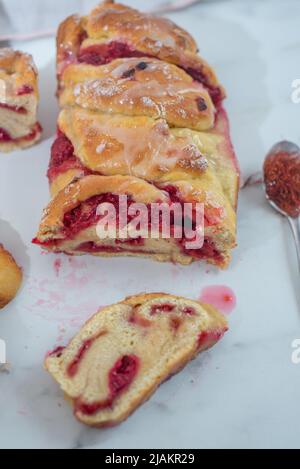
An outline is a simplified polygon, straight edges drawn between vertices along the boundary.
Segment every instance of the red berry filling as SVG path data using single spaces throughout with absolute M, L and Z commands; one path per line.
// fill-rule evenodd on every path
M 200 349 L 205 348 L 219 341 L 224 335 L 227 330 L 228 329 L 222 329 L 224 330 L 207 331 L 203 331 L 199 334 L 198 339 L 198 348 Z
M 4 103 L 0 103 L 0 108 L 6 109 L 19 114 L 27 114 L 27 109 L 21 106 L 11 105 Z
M 139 360 L 137 356 L 131 355 L 125 355 L 117 361 L 113 368 L 110 370 L 109 377 L 109 386 L 111 394 L 114 398 L 127 388 L 131 383 L 136 375 L 138 370 Z
M 195 309 L 192 307 L 184 307 L 182 311 L 185 314 L 191 316 L 195 315 Z
M 90 348 L 94 342 L 95 338 L 91 338 L 91 339 L 85 341 L 81 347 L 80 348 L 76 356 L 70 364 L 67 369 L 67 373 L 69 377 L 73 377 L 77 374 L 79 367 L 79 365 L 81 361 L 86 353 Z
M 138 57 L 145 56 L 145 54 L 136 50 L 128 45 L 128 44 L 116 41 L 113 41 L 107 44 L 94 45 L 80 50 L 78 57 L 78 61 L 81 63 L 85 63 L 96 66 L 106 64 L 117 58 L 123 58 Z
M 117 216 L 117 226 L 119 226 L 119 199 L 118 195 L 110 193 L 103 194 L 94 196 L 64 215 L 63 221 L 66 238 L 70 238 L 74 236 L 80 231 L 97 223 L 101 219 L 101 215 L 97 214 L 97 209 L 100 204 L 108 203 L 112 204 L 115 208 Z M 127 224 L 135 217 L 127 214 Z M 128 197 L 128 207 L 135 202 Z
M 143 327 L 147 327 L 151 326 L 151 321 L 144 317 L 140 315 L 139 314 L 136 310 L 137 307 L 136 307 L 133 312 L 131 316 L 129 318 L 129 322 L 132 324 L 137 325 Z
M 150 315 L 153 315 L 161 312 L 165 313 L 166 312 L 171 312 L 175 309 L 175 305 L 164 303 L 166 304 L 162 304 L 152 305 L 151 308 Z
M 4 129 L 0 127 L 0 142 L 9 142 L 13 140 L 10 134 Z
M 79 159 L 75 156 L 74 152 L 74 148 L 71 142 L 64 134 L 59 131 L 58 136 L 54 142 L 51 149 L 51 156 L 49 166 L 47 173 L 48 178 L 50 183 L 60 174 L 71 169 L 78 169 L 82 170 L 84 175 L 93 174 L 89 169 L 82 165 Z
M 100 204 L 109 203 L 115 207 L 116 213 L 116 219 L 117 227 L 119 227 L 119 199 L 118 195 L 109 193 L 98 195 L 92 197 L 65 214 L 63 220 L 65 238 L 61 241 L 74 238 L 80 231 L 97 224 L 101 217 L 97 212 L 97 209 Z M 94 253 L 99 252 L 121 252 L 125 250 L 121 246 L 132 246 L 136 247 L 145 245 L 145 238 L 138 237 L 124 240 L 115 240 L 115 246 L 99 246 L 93 242 L 86 242 L 77 247 L 78 251 Z M 222 262 L 223 258 L 215 247 L 213 242 L 209 238 L 205 238 L 202 248 L 196 249 L 187 249 L 186 246 L 187 239 L 185 237 L 175 240 L 181 248 L 183 252 L 198 259 L 212 258 L 218 261 Z M 59 245 L 60 241 L 53 240 L 55 242 L 44 243 L 35 241 L 35 243 L 47 246 L 55 245 Z M 126 223 L 129 224 L 134 217 L 126 213 Z M 177 196 L 172 193 L 174 188 L 170 189 L 171 199 L 177 201 Z M 135 202 L 128 197 L 128 208 Z M 149 214 L 149 225 L 151 222 L 151 210 L 148 206 Z M 171 225 L 175 223 L 171 216 Z M 134 252 L 138 253 L 139 251 L 135 249 Z M 145 253 L 142 249 L 140 252 Z
M 60 358 L 62 354 L 65 349 L 65 347 L 63 346 L 59 346 L 56 348 L 47 355 L 50 356 L 54 356 L 58 358 Z
M 118 360 L 110 371 L 108 376 L 109 382 L 109 396 L 103 401 L 90 403 L 84 402 L 80 397 L 75 403 L 75 412 L 80 412 L 86 415 L 93 415 L 102 409 L 112 406 L 115 399 L 127 389 L 136 377 L 140 362 L 139 358 L 134 355 L 125 355 Z
M 34 91 L 33 87 L 29 85 L 24 85 L 17 90 L 17 95 L 20 96 L 30 94 Z
M 100 333 L 95 336 L 90 338 L 85 341 L 84 342 L 78 351 L 75 357 L 72 361 L 68 366 L 67 369 L 67 373 L 70 378 L 74 377 L 77 373 L 78 372 L 80 363 L 84 357 L 95 341 L 97 339 L 102 336 L 106 334 L 106 331 L 101 331 Z
M 11 142 L 16 142 L 16 143 L 20 142 L 33 140 L 37 135 L 39 133 L 43 130 L 39 123 L 36 123 L 32 130 L 29 134 L 22 137 L 16 138 L 15 139 L 11 137 L 11 136 L 5 129 L 1 128 L 0 129 L 0 143 Z

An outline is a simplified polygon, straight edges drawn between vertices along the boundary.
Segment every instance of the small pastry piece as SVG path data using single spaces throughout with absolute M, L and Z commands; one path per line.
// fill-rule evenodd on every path
M 224 334 L 228 328 L 225 318 L 211 306 L 179 297 L 162 293 L 136 295 L 98 312 L 87 322 L 66 348 L 60 347 L 48 355 L 45 362 L 45 367 L 58 383 L 73 406 L 75 417 L 85 424 L 97 427 L 107 427 L 119 424 L 129 416 L 134 410 L 151 396 L 159 385 L 168 378 L 179 371 L 200 352 L 214 345 Z
M 10 49 L 9 48 L 0 49 L 0 152 L 9 152 L 21 148 L 29 147 L 38 141 L 41 135 L 42 130 L 40 125 L 37 121 L 37 110 L 39 97 L 38 88 L 38 73 L 30 55 Z
M 212 68 L 198 55 L 196 42 L 187 32 L 167 19 L 143 13 L 129 7 L 111 1 L 101 3 L 86 17 L 80 17 L 74 15 L 66 19 L 60 26 L 57 38 L 57 64 L 58 78 L 60 79 L 62 72 L 72 63 L 90 64 L 96 66 L 108 63 L 118 58 L 143 57 L 154 57 L 162 61 L 176 65 L 184 70 L 195 80 L 203 84 L 210 94 L 214 103 L 218 105 L 225 96 L 224 90 L 218 81 Z
M 46 209 L 35 242 L 48 251 L 77 255 L 88 253 L 97 256 L 145 256 L 160 261 L 171 261 L 183 264 L 188 264 L 195 260 L 203 259 L 222 268 L 226 267 L 230 260 L 230 251 L 235 245 L 235 212 L 224 195 L 221 187 L 213 172 L 207 171 L 203 180 L 195 181 L 191 184 L 186 181 L 177 181 L 170 183 L 151 184 L 142 179 L 129 176 L 110 176 L 88 175 L 70 184 L 54 197 Z M 199 240 L 199 245 L 190 245 L 191 238 L 185 229 L 186 223 L 195 231 L 197 220 L 196 215 L 197 203 L 204 205 L 204 236 L 203 243 Z M 106 203 L 115 211 L 115 233 L 108 237 L 99 235 L 98 227 L 100 221 L 105 222 Z M 131 235 L 130 227 L 140 208 L 135 204 L 141 204 L 146 219 L 138 234 Z M 119 222 L 121 214 L 128 231 L 125 237 L 120 230 Z M 159 208 L 163 204 L 165 216 L 153 216 L 153 209 Z M 179 225 L 183 228 L 181 234 L 174 236 Z M 162 236 L 165 226 L 169 226 L 169 234 Z M 186 202 L 193 210 L 187 214 L 185 204 Z M 176 210 L 177 215 L 172 216 L 173 211 L 167 212 L 170 207 Z M 125 197 L 125 207 L 119 196 Z M 103 206 L 104 212 L 99 211 Z M 215 189 L 212 194 L 211 187 Z
M 0 243 L 0 309 L 3 308 L 14 299 L 20 287 L 22 279 L 22 271 L 18 266 L 10 253 L 5 250 Z

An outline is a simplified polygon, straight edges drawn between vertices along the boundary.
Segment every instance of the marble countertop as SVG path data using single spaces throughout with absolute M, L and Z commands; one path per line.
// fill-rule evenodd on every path
M 38 225 L 41 212 L 49 197 L 45 174 L 53 135 L 55 131 L 57 111 L 55 99 L 54 40 L 49 39 L 17 46 L 34 54 L 40 70 L 41 102 L 40 117 L 45 130 L 43 142 L 34 148 L 8 156 L 0 155 L 0 223 L 1 241 L 14 252 L 19 263 L 23 266 L 25 277 L 23 287 L 16 301 L 0 313 L 0 337 L 6 341 L 10 373 L 0 373 L 0 448 L 285 448 L 300 447 L 300 365 L 293 358 L 293 341 L 300 338 L 300 292 L 295 250 L 287 223 L 268 207 L 260 185 L 241 190 L 238 219 L 238 244 L 230 268 L 223 272 L 197 264 L 187 267 L 157 264 L 146 260 L 128 259 L 93 259 L 88 256 L 79 260 L 60 256 L 61 268 L 55 268 L 55 257 L 41 254 L 30 242 Z M 107 430 L 88 429 L 76 422 L 59 389 L 42 368 L 44 354 L 55 345 L 66 343 L 86 318 L 100 306 L 112 303 L 136 292 L 163 290 L 196 298 L 207 285 L 227 285 L 233 289 L 237 297 L 237 306 L 229 317 L 230 331 L 216 347 L 200 356 L 182 372 L 163 385 L 152 398 L 121 426 Z M 292 82 L 300 76 L 299 56 L 300 50 L 299 26 L 300 2 L 296 0 L 246 0 L 203 3 L 189 10 L 169 16 L 196 36 L 202 54 L 215 68 L 228 93 L 226 105 L 231 120 L 232 136 L 244 177 L 260 170 L 265 154 L 275 142 L 287 138 L 300 145 L 300 105 L 292 101 Z

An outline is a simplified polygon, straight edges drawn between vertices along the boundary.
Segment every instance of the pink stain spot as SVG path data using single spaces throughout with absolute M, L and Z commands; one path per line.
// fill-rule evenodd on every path
M 57 303 L 65 301 L 64 300 L 64 294 L 61 292 L 50 291 L 49 294 L 49 301 L 54 302 L 52 303 Z
M 226 286 L 222 285 L 217 285 L 213 286 L 210 286 L 203 289 L 200 296 L 199 300 L 204 303 L 210 304 L 220 311 L 225 314 L 230 314 L 235 307 L 237 302 L 236 297 L 232 289 Z
M 71 272 L 71 273 L 66 276 L 65 275 L 64 282 L 65 287 L 70 288 L 75 288 L 73 289 L 81 288 L 88 284 L 89 280 L 87 276 L 81 276 L 77 277 L 75 273 L 76 272 Z
M 54 262 L 54 270 L 57 277 L 59 276 L 62 264 L 62 260 L 60 259 L 56 259 Z

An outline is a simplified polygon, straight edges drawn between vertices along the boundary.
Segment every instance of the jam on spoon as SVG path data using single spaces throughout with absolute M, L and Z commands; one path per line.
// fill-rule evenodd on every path
M 295 241 L 298 257 L 299 269 L 300 271 L 300 230 L 299 226 L 300 206 L 300 147 L 293 143 L 286 141 L 282 141 L 273 146 L 266 157 L 264 164 L 264 179 L 266 194 L 269 201 L 273 208 L 283 215 L 287 217 L 292 229 Z

